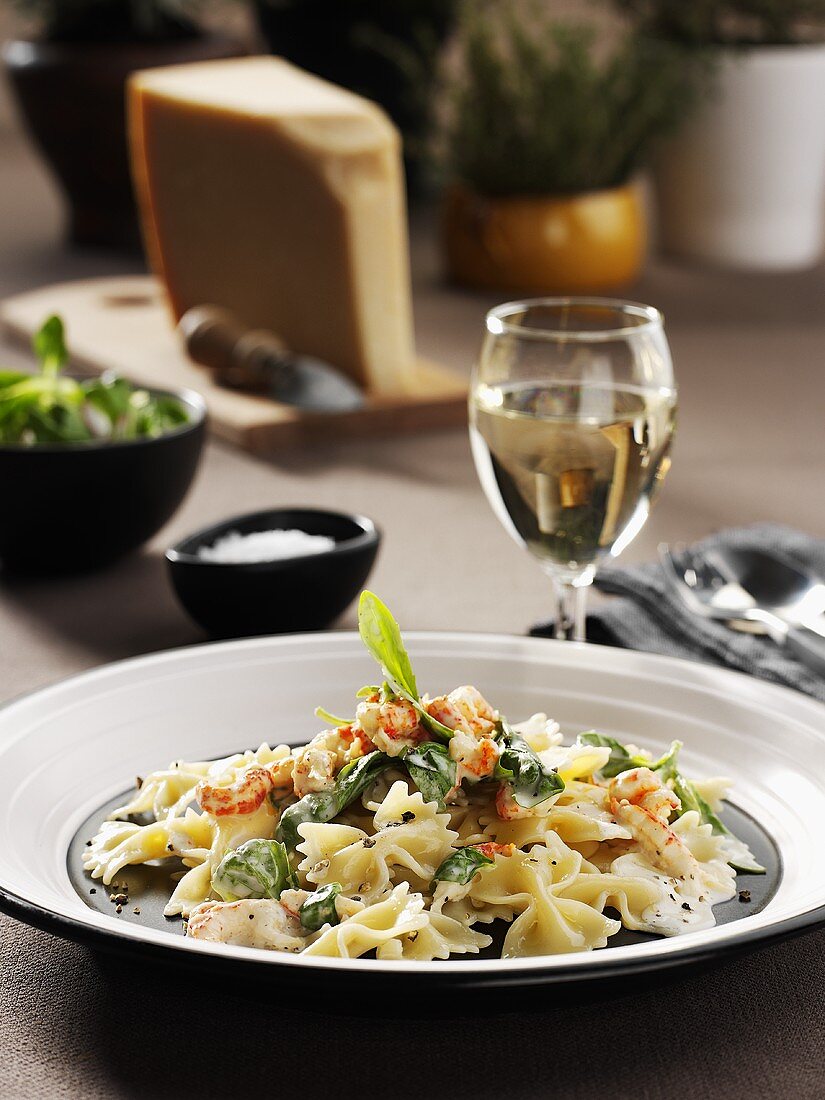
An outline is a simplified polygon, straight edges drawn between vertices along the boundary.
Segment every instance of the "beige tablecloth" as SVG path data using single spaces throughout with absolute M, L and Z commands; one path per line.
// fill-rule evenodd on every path
M 436 1005 L 370 1003 L 360 1007 L 339 995 L 307 1006 L 278 990 L 252 991 L 239 984 L 205 984 L 156 965 L 115 962 L 0 915 L 0 1097 L 218 1096 L 281 1092 L 339 1096 L 610 1097 L 819 1097 L 823 1095 L 825 934 L 816 933 L 710 969 L 583 995 L 559 988 L 530 998 L 501 993 Z M 172 524 L 145 550 L 102 574 L 56 581 L 0 581 L 0 700 L 116 658 L 198 641 L 202 638 L 177 607 L 166 580 L 161 550 L 183 532 L 227 515 L 278 504 L 299 503 L 364 511 L 384 528 L 385 543 L 372 582 L 407 627 L 522 632 L 549 609 L 547 584 L 532 561 L 512 544 L 493 517 L 478 487 L 462 431 L 392 442 L 369 440 L 291 452 L 264 463 L 212 444 L 191 496 Z M 680 426 L 673 471 L 653 517 L 626 559 L 650 557 L 658 539 L 696 538 L 717 527 L 772 518 L 825 537 L 823 399 L 825 392 L 825 271 L 781 277 L 702 275 L 660 263 L 632 293 L 665 309 L 681 391 Z M 56 206 L 47 185 L 17 146 L 0 151 L 0 187 L 5 217 L 0 229 L 0 292 L 131 266 L 111 259 L 67 256 L 55 250 Z M 478 346 L 485 300 L 441 288 L 431 236 L 423 229 L 416 238 L 416 301 L 421 352 L 466 371 Z M 351 610 L 339 626 L 353 626 Z

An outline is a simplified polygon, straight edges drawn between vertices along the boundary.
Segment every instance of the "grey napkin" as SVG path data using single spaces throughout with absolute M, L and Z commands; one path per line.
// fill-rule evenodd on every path
M 607 565 L 599 571 L 596 584 L 600 591 L 618 597 L 590 613 L 587 624 L 587 636 L 589 641 L 678 657 L 700 660 L 741 671 L 800 690 L 825 702 L 825 682 L 766 637 L 738 632 L 721 623 L 694 617 L 667 587 L 659 562 L 624 568 Z M 825 542 L 783 526 L 765 523 L 744 528 L 721 531 L 696 544 L 695 549 L 701 551 L 715 546 L 748 547 L 780 551 L 820 576 L 825 577 Z M 552 634 L 552 623 L 542 623 L 530 630 L 533 635 L 546 636 Z

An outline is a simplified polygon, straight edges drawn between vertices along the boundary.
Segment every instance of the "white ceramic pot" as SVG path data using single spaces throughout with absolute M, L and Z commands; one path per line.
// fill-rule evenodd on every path
M 697 260 L 750 270 L 795 270 L 815 264 L 821 257 L 825 240 L 825 45 L 761 47 L 720 53 L 713 92 L 689 122 L 661 151 L 654 174 L 659 211 L 659 240 L 666 251 Z

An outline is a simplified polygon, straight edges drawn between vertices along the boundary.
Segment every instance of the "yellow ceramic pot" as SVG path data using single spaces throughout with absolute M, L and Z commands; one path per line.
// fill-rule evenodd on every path
M 443 210 L 443 237 L 449 276 L 463 286 L 513 293 L 579 293 L 605 290 L 629 283 L 639 274 L 646 253 L 647 229 L 643 203 L 637 187 L 633 184 L 614 189 L 564 196 L 485 197 L 456 184 L 445 195 Z

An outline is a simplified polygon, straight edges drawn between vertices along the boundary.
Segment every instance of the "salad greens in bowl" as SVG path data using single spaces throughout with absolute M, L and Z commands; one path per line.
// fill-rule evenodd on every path
M 40 366 L 38 374 L 0 369 L 0 444 L 32 446 L 39 444 L 77 444 L 102 441 L 132 440 L 158 437 L 187 423 L 189 419 L 186 404 L 177 397 L 134 387 L 126 380 L 109 375 L 79 381 L 61 374 L 69 359 L 61 317 L 51 315 L 34 337 L 33 348 Z
M 0 566 L 6 571 L 33 573 L 64 573 L 98 567 L 140 546 L 160 529 L 179 507 L 196 473 L 205 434 L 206 410 L 202 397 L 191 391 L 168 392 L 143 388 L 112 376 L 79 380 L 61 373 L 68 360 L 63 323 L 56 315 L 46 321 L 32 342 L 40 369 L 34 374 L 0 369 L 0 476 L 4 490 L 0 521 Z

